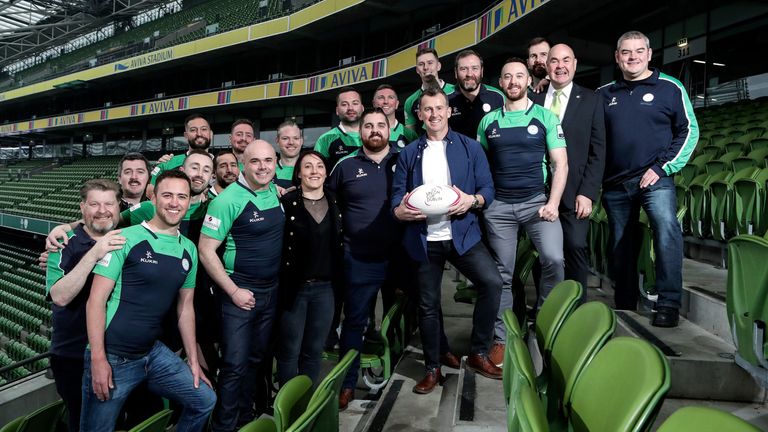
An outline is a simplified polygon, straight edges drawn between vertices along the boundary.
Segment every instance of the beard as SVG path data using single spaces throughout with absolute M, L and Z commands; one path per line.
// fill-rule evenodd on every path
M 541 63 L 536 62 L 531 69 L 531 75 L 538 79 L 542 79 L 546 77 L 547 75 L 547 71 L 545 65 Z
M 217 177 L 217 183 L 221 186 L 225 188 L 236 181 L 238 177 L 233 174 L 229 174 L 231 175 L 226 175 L 221 177 Z
M 467 92 L 471 92 L 477 89 L 480 85 L 480 78 L 475 79 L 474 77 L 473 79 L 467 80 L 461 80 L 459 83 L 460 88 L 465 91 Z
M 191 149 L 202 150 L 206 150 L 209 148 L 210 144 L 210 139 L 206 137 L 196 137 L 195 139 L 191 140 L 188 141 L 189 146 Z M 200 143 L 199 144 L 198 140 L 202 140 L 204 142 Z
M 363 140 L 363 146 L 368 150 L 372 152 L 378 152 L 384 149 L 388 144 L 388 140 L 384 139 L 380 134 L 370 135 L 370 136 Z M 380 138 L 377 140 L 374 138 Z

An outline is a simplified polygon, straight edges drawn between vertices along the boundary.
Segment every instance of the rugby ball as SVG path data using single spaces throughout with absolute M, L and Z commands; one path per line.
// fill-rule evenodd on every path
M 446 214 L 449 208 L 459 202 L 460 196 L 454 189 L 446 185 L 434 184 L 426 184 L 418 187 L 413 190 L 405 202 L 406 207 L 412 210 L 418 210 L 428 216 L 437 216 Z

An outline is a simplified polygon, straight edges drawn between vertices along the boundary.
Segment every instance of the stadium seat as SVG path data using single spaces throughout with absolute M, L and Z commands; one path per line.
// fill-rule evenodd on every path
M 502 317 L 506 329 L 507 339 L 514 337 L 522 338 L 524 334 L 517 317 L 511 309 L 508 309 L 503 312 Z
M 766 219 L 766 183 L 768 180 L 768 168 L 754 170 L 751 176 L 747 176 L 746 173 L 732 178 L 733 186 L 733 193 L 732 197 L 733 209 L 733 213 L 736 219 L 735 229 L 736 234 L 755 234 L 760 235 L 768 230 L 768 222 Z
M 319 392 L 301 416 L 299 416 L 296 420 L 287 430 L 287 432 L 309 432 L 311 431 L 326 432 L 330 431 L 318 424 L 319 416 L 328 415 L 331 410 L 338 411 L 337 403 L 337 399 L 333 397 L 333 392 L 328 389 L 326 389 Z
M 768 146 L 768 136 L 753 139 L 750 143 L 749 148 L 752 151 L 763 148 L 767 148 Z
M 311 396 L 310 392 L 312 385 L 311 379 L 305 375 L 298 375 L 290 380 L 280 388 L 274 401 L 274 413 L 273 417 L 276 425 L 277 432 L 285 432 L 304 411 Z
M 239 429 L 239 432 L 277 432 L 277 429 L 275 423 L 272 419 L 265 417 L 261 417 L 253 421 L 252 421 Z
M 314 403 L 322 390 L 330 390 L 332 394 L 331 397 L 337 400 L 345 376 L 354 359 L 358 352 L 352 348 L 345 355 L 320 383 L 314 393 L 309 404 Z M 337 431 L 339 423 L 338 416 L 338 410 L 333 410 L 332 416 L 323 416 L 319 421 L 322 425 L 324 431 Z
M 583 288 L 580 283 L 572 280 L 566 280 L 556 285 L 543 303 L 537 315 L 534 326 L 537 342 L 546 365 L 548 363 L 553 343 L 560 329 L 567 318 L 577 307 L 582 295 Z
M 64 409 L 64 404 L 62 400 L 58 400 L 27 415 L 18 418 L 3 427 L 0 432 L 55 432 Z
M 167 409 L 159 412 L 132 428 L 129 432 L 164 432 L 173 412 L 173 411 Z
M 509 425 L 508 432 L 548 432 L 549 428 L 546 416 L 543 407 L 534 390 L 530 388 L 524 387 L 515 396 L 515 402 L 512 409 L 517 411 L 516 419 L 518 423 Z
M 611 308 L 600 302 L 594 301 L 585 304 L 576 309 L 566 320 L 556 338 L 553 346 L 550 366 L 546 371 L 547 385 L 548 415 L 557 413 L 550 413 L 550 407 L 555 408 L 559 414 L 567 415 L 566 409 L 570 402 L 572 390 L 580 374 L 591 361 L 597 353 L 613 335 L 616 325 L 616 319 L 615 314 Z
M 729 213 L 728 204 L 728 198 L 730 194 L 732 184 L 730 180 L 734 175 L 729 170 L 719 172 L 711 177 L 708 187 L 708 192 L 706 196 L 709 202 L 708 206 L 709 210 L 708 214 L 709 218 L 709 231 L 714 239 L 719 240 L 725 240 L 729 234 L 726 231 L 726 218 Z
M 650 427 L 661 403 L 670 386 L 670 373 L 667 361 L 658 349 L 644 340 L 630 337 L 619 337 L 611 340 L 600 350 L 586 367 L 574 386 L 568 411 L 568 418 L 574 432 L 587 432 L 644 431 Z
M 688 406 L 677 410 L 668 418 L 667 418 L 657 430 L 657 432 L 720 432 L 724 431 L 733 432 L 759 432 L 760 429 L 732 414 L 717 409 L 693 406 Z
M 765 333 L 766 325 L 768 321 L 768 273 L 768 240 L 756 236 L 743 235 L 732 238 L 728 243 L 728 267 L 726 301 L 726 308 L 733 338 L 738 355 L 751 365 L 768 368 L 768 340 Z
M 709 174 L 703 173 L 694 178 L 691 182 L 688 188 L 688 194 L 687 201 L 689 208 L 690 223 L 689 230 L 695 237 L 703 238 L 707 236 L 709 226 L 706 222 L 708 221 L 708 215 L 707 200 L 705 199 L 707 187 L 711 177 Z
M 360 370 L 365 384 L 372 390 L 377 390 L 383 388 L 389 380 L 394 369 L 396 361 L 405 349 L 405 335 L 403 311 L 405 304 L 404 296 L 399 296 L 382 320 L 381 327 L 379 331 L 379 340 L 375 341 L 365 340 L 360 358 Z
M 536 377 L 529 350 L 524 342 L 520 338 L 515 338 L 505 347 L 505 366 L 503 369 L 503 381 L 505 401 L 508 405 L 507 422 L 509 426 L 513 425 L 517 423 L 515 401 L 514 396 L 518 394 L 522 388 L 527 387 L 537 392 Z

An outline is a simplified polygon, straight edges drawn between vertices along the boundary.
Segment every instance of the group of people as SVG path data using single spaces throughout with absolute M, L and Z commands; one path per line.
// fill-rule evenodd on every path
M 399 102 L 396 90 L 386 83 L 377 87 L 368 110 L 355 88 L 341 88 L 336 97 L 336 112 L 341 123 L 320 137 L 312 150 L 303 149 L 302 129 L 291 120 L 279 125 L 275 146 L 257 138 L 251 121 L 238 119 L 231 127 L 230 148 L 212 156 L 208 151 L 213 134 L 209 122 L 199 114 L 185 120 L 186 154 L 165 158 L 153 169 L 142 154 L 126 154 L 118 168 L 119 185 L 104 179 L 88 180 L 81 190 L 82 219 L 55 229 L 49 236 L 47 292 L 54 305 L 51 365 L 58 389 L 68 409 L 70 430 L 106 431 L 140 416 L 130 400 L 160 395 L 182 407 L 176 430 L 203 430 L 209 421 L 212 431 L 233 431 L 255 417 L 254 400 L 265 380 L 271 382 L 273 357 L 280 386 L 300 373 L 318 383 L 323 350 L 338 344 L 340 357 L 353 348 L 359 351 L 376 320 L 372 310 L 380 291 L 385 311 L 401 289 L 415 301 L 426 372 L 412 391 L 427 394 L 443 381 L 441 367 L 461 367 L 445 336 L 440 294 L 445 261 L 450 262 L 474 284 L 476 293 L 467 366 L 486 378 L 501 379 L 505 334 L 500 312 L 511 307 L 518 232 L 523 228 L 541 256 L 540 304 L 557 282 L 571 278 L 587 286 L 587 221 L 600 192 L 610 223 L 611 268 L 617 309 L 636 309 L 638 300 L 636 223 L 641 206 L 650 217 L 656 248 L 658 300 L 653 325 L 671 327 L 677 325 L 682 279 L 682 236 L 676 220 L 675 188 L 671 176 L 685 164 L 697 142 L 698 128 L 685 89 L 678 81 L 648 66 L 652 53 L 647 36 L 630 31 L 619 38 L 615 58 L 623 77 L 593 92 L 572 82 L 578 62 L 571 47 L 537 38 L 530 42 L 528 59 L 510 58 L 502 67 L 497 89 L 483 83 L 483 58 L 472 49 L 459 52 L 454 63 L 455 87 L 439 78 L 441 66 L 436 50 L 422 47 L 416 54 L 416 70 L 423 84 L 404 102 L 405 124 L 396 119 Z M 444 216 L 427 216 L 405 203 L 410 193 L 421 184 L 451 185 L 459 197 Z M 353 399 L 359 366 L 358 357 L 344 377 L 338 407 L 344 410 Z

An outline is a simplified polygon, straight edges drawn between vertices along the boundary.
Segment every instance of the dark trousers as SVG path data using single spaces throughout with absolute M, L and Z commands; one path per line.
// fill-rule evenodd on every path
M 50 365 L 54 376 L 56 388 L 58 393 L 61 397 L 68 413 L 68 426 L 70 432 L 75 432 L 79 430 L 81 405 L 82 401 L 82 380 L 84 368 L 84 361 L 83 357 L 77 358 L 63 357 L 52 354 L 50 358 Z
M 580 282 L 583 288 L 582 303 L 586 302 L 588 282 L 589 268 L 587 240 L 589 225 L 589 218 L 578 219 L 573 210 L 560 209 L 560 220 L 563 232 L 563 240 L 565 264 L 565 279 Z
M 234 431 L 238 426 L 254 419 L 254 396 L 259 367 L 267 354 L 277 306 L 277 281 L 267 283 L 257 289 L 252 289 L 255 299 L 255 308 L 247 310 L 237 307 L 226 294 L 222 293 L 221 302 L 221 360 L 218 381 L 218 399 L 213 418 L 212 431 Z
M 442 328 L 442 323 L 440 311 L 442 277 L 446 260 L 452 264 L 474 284 L 477 291 L 477 298 L 473 315 L 473 326 L 471 334 L 471 354 L 486 354 L 492 341 L 494 322 L 499 305 L 502 280 L 495 262 L 485 246 L 480 241 L 463 255 L 458 254 L 451 241 L 434 241 L 427 244 L 428 261 L 419 263 L 417 273 L 419 285 L 419 323 L 426 370 L 431 370 L 439 366 L 440 343 Z

